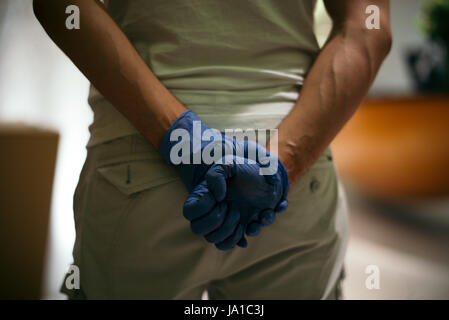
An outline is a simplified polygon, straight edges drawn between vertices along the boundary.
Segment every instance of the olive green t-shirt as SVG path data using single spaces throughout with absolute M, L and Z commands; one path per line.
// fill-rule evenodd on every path
M 313 18 L 314 0 L 110 0 L 105 3 L 111 15 L 128 37 L 152 71 L 176 98 L 194 112 L 209 126 L 219 130 L 240 128 L 269 129 L 277 127 L 296 102 L 305 77 L 320 49 L 313 31 Z M 88 101 L 94 111 L 94 120 L 90 127 L 91 136 L 89 146 L 138 132 L 132 124 L 91 85 Z

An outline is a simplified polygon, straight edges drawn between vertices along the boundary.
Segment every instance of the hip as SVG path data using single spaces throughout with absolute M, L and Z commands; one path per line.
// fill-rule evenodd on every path
M 89 292 L 113 292 L 120 287 L 119 274 L 125 270 L 135 273 L 159 274 L 161 264 L 169 273 L 181 265 L 195 261 L 195 267 L 202 272 L 192 271 L 191 281 L 208 281 L 229 276 L 247 268 L 262 260 L 287 252 L 295 255 L 301 263 L 295 266 L 313 278 L 320 279 L 323 293 L 325 287 L 331 288 L 335 283 L 329 280 L 334 273 L 335 280 L 341 269 L 346 236 L 344 215 L 338 181 L 330 149 L 326 149 L 318 159 L 291 188 L 288 196 L 289 208 L 278 217 L 273 225 L 264 229 L 260 235 L 249 239 L 248 249 L 234 249 L 224 253 L 191 232 L 188 222 L 182 217 L 182 206 L 188 194 L 175 169 L 167 164 L 157 150 L 139 134 L 133 134 L 88 148 L 88 153 L 74 197 L 74 209 L 76 232 L 74 255 L 75 262 L 83 271 L 82 286 Z M 111 288 L 91 288 L 100 284 Z

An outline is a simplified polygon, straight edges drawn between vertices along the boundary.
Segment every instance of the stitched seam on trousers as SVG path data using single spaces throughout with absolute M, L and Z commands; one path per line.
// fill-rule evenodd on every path
M 131 188 L 125 190 L 133 189 L 132 190 L 134 191 L 124 191 L 124 194 L 128 194 L 129 196 L 133 195 L 137 193 L 140 193 L 146 190 L 151 188 L 156 187 L 170 183 L 179 179 L 178 177 L 173 177 L 169 179 L 165 177 L 160 177 L 162 178 L 155 179 L 139 184 L 135 185 Z

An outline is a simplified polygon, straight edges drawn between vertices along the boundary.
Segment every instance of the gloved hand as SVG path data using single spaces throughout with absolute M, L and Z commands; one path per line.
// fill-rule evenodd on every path
M 211 166 L 206 175 L 207 184 L 203 184 L 198 192 L 194 191 L 185 202 L 184 209 L 184 214 L 194 219 L 194 215 L 204 215 L 206 210 L 212 210 L 211 198 L 213 193 L 215 199 L 221 203 L 227 203 L 228 213 L 226 222 L 213 232 L 205 234 L 205 238 L 222 250 L 232 249 L 236 244 L 245 248 L 247 243 L 244 234 L 245 230 L 247 235 L 254 236 L 260 232 L 262 226 L 271 225 L 275 219 L 275 213 L 279 213 L 285 210 L 287 206 L 287 194 L 289 186 L 288 175 L 281 161 L 255 142 L 235 141 L 247 156 L 253 154 L 253 159 L 243 158 L 233 155 L 225 155 L 222 160 Z M 257 148 L 257 152 L 250 153 Z
M 193 232 L 208 236 L 209 241 L 217 243 L 217 247 L 226 248 L 233 247 L 236 243 L 240 246 L 246 246 L 246 240 L 243 236 L 246 226 L 253 220 L 246 232 L 251 235 L 258 233 L 261 225 L 265 225 L 274 219 L 274 207 L 262 214 L 261 219 L 257 219 L 258 210 L 262 210 L 260 206 L 253 207 L 247 204 L 244 207 L 244 200 L 235 194 L 232 198 L 230 207 L 222 202 L 226 195 L 226 180 L 240 174 L 246 174 L 247 181 L 252 175 L 260 176 L 260 171 L 264 170 L 270 162 L 261 163 L 261 153 L 257 153 L 258 144 L 249 142 L 229 139 L 223 136 L 216 130 L 209 129 L 192 111 L 188 110 L 181 115 L 171 126 L 163 138 L 159 146 L 159 151 L 169 164 L 176 166 L 187 188 L 191 193 L 184 206 L 184 216 L 190 221 Z M 212 164 L 220 159 L 224 159 L 222 166 L 224 175 L 211 172 L 208 180 L 213 186 L 209 189 L 205 182 L 201 183 Z M 253 170 L 231 170 L 229 169 L 245 165 L 246 157 L 254 159 L 248 168 Z M 264 193 L 267 198 L 280 197 L 275 190 L 272 194 Z M 247 203 L 257 202 L 257 196 Z M 278 206 L 277 211 L 287 204 L 285 203 Z M 263 180 L 252 178 L 257 183 Z M 241 155 L 243 150 L 243 157 L 234 156 Z M 267 169 L 274 169 L 270 165 Z M 244 213 L 241 218 L 242 208 Z M 248 211 L 254 211 L 251 215 Z
M 184 208 L 183 213 L 185 218 L 191 221 L 191 228 L 194 233 L 198 235 L 205 236 L 208 241 L 213 243 L 227 241 L 227 247 L 231 248 L 236 244 L 242 247 L 247 247 L 247 242 L 244 236 L 244 230 L 243 225 L 239 225 L 240 221 L 240 211 L 229 206 L 225 201 L 217 202 L 207 186 L 206 181 L 204 181 L 196 186 L 190 194 L 184 204 Z
M 173 123 L 167 131 L 159 145 L 158 150 L 169 164 L 175 166 L 181 177 L 189 192 L 203 180 L 207 171 L 217 157 L 203 157 L 203 154 L 209 155 L 213 155 L 215 150 L 223 150 L 223 144 L 229 140 L 223 140 L 221 134 L 216 130 L 211 129 L 202 121 L 198 117 L 193 111 L 187 110 L 176 120 Z M 204 140 L 203 142 L 203 137 L 208 137 L 210 141 Z
M 211 129 L 200 120 L 197 115 L 190 110 L 188 110 L 181 115 L 170 127 L 164 136 L 159 146 L 158 150 L 169 164 L 174 165 L 177 169 L 190 194 L 189 199 L 202 199 L 198 204 L 200 209 L 196 212 L 186 212 L 184 209 L 184 215 L 191 223 L 192 231 L 197 234 L 202 235 L 212 232 L 222 225 L 226 230 L 230 229 L 234 232 L 234 227 L 240 218 L 234 214 L 234 211 L 228 211 L 227 205 L 223 203 L 219 204 L 214 197 L 205 187 L 205 183 L 201 184 L 207 171 L 215 160 L 219 160 L 225 152 L 233 153 L 235 147 L 232 140 L 224 138 L 219 131 Z M 226 194 L 220 195 L 216 191 L 215 195 L 222 199 Z M 245 242 L 239 242 L 239 245 L 245 246 Z
M 225 201 L 241 211 L 241 223 L 249 228 L 245 230 L 248 235 L 254 236 L 258 234 L 261 226 L 266 226 L 274 223 L 275 213 L 283 212 L 288 206 L 287 195 L 289 187 L 288 176 L 284 167 L 280 160 L 276 158 L 277 162 L 277 168 L 273 170 L 271 174 L 262 174 L 260 164 L 254 161 L 244 158 L 245 164 L 239 164 L 242 160 L 237 157 L 235 157 L 233 162 L 228 164 L 214 164 L 208 171 L 206 175 L 206 180 L 210 190 L 214 194 L 223 194 L 223 187 L 226 191 Z
M 198 234 L 202 234 L 213 231 L 221 225 L 226 214 L 226 205 L 218 205 L 212 194 L 208 193 L 208 197 L 204 196 L 206 189 L 199 183 L 204 180 L 205 174 L 212 164 L 214 159 L 207 164 L 203 158 L 203 151 L 211 147 L 211 154 L 216 146 L 222 148 L 221 134 L 217 131 L 216 136 L 218 138 L 215 142 L 213 131 L 202 122 L 194 112 L 188 110 L 175 120 L 167 131 L 159 145 L 158 150 L 165 159 L 168 164 L 175 166 L 181 177 L 189 193 L 193 191 L 195 187 L 198 187 L 193 195 L 202 199 L 198 206 L 203 209 L 200 214 L 194 213 L 193 215 L 183 214 L 191 223 L 192 230 Z M 213 138 L 209 141 L 203 141 L 202 137 L 206 131 Z M 194 224 L 192 220 L 202 218 L 199 222 Z

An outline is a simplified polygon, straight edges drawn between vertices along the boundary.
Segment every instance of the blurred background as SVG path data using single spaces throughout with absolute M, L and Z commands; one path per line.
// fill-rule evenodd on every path
M 343 289 L 346 299 L 449 299 L 449 55 L 449 0 L 391 0 L 391 19 L 394 38 L 393 47 L 367 97 L 357 112 L 332 144 L 336 164 L 348 197 L 351 233 L 346 260 L 346 277 Z M 34 17 L 30 0 L 1 0 L 0 7 L 0 237 L 4 248 L 0 249 L 0 298 L 17 297 L 49 299 L 64 299 L 59 290 L 64 275 L 72 261 L 71 252 L 75 236 L 72 209 L 72 197 L 86 153 L 85 147 L 92 115 L 87 103 L 88 81 L 50 40 Z M 319 42 L 323 44 L 332 25 L 319 0 L 316 10 L 316 30 Z M 366 281 L 377 270 L 379 286 L 370 286 Z

